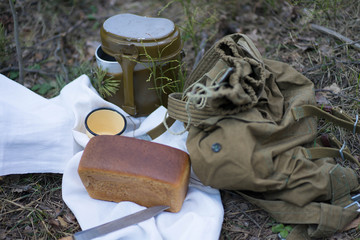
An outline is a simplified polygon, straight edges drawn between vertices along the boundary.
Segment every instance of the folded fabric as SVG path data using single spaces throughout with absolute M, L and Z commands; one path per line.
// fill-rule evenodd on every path
M 45 172 L 62 173 L 66 164 L 73 155 L 73 150 L 74 142 L 72 134 L 74 119 L 73 113 L 61 104 L 59 104 L 59 99 L 46 99 L 17 83 L 0 74 L 0 171 L 0 175 L 23 173 Z
M 89 197 L 77 173 L 77 168 L 84 149 L 89 139 L 85 133 L 84 120 L 86 116 L 91 110 L 101 107 L 112 107 L 125 115 L 127 120 L 127 127 L 123 135 L 133 137 L 140 137 L 163 121 L 166 111 L 164 107 L 159 108 L 147 117 L 136 118 L 132 117 L 116 106 L 102 99 L 92 86 L 88 77 L 83 75 L 66 85 L 61 91 L 60 95 L 51 99 L 46 99 L 36 94 L 19 84 L 0 74 L 0 129 L 2 133 L 0 137 L 0 175 L 23 173 L 38 173 L 42 172 L 63 173 L 63 180 L 62 185 L 64 201 L 73 212 L 83 230 L 138 211 L 145 207 L 129 202 L 116 203 L 96 200 Z M 188 193 L 180 213 L 163 212 L 155 217 L 140 223 L 112 233 L 99 239 L 219 239 L 223 217 L 223 208 L 218 190 L 204 186 L 199 182 L 196 176 L 192 172 Z M 187 151 L 185 142 L 188 134 L 173 135 L 169 132 L 166 132 L 153 141 Z M 182 122 L 175 122 L 171 127 L 172 132 L 179 132 L 183 130 Z

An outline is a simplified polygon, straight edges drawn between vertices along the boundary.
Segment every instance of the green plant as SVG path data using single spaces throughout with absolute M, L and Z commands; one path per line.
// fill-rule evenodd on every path
M 302 6 L 309 9 L 314 18 L 320 19 L 324 15 L 329 19 L 336 18 L 338 14 L 337 15 L 338 11 L 342 5 L 347 5 L 348 3 L 343 0 L 316 0 L 312 1 L 304 0 L 294 0 L 289 2 L 294 5 Z
M 285 226 L 282 224 L 278 224 L 274 226 L 272 226 L 272 231 L 273 233 L 277 233 L 279 234 L 281 238 L 286 239 L 286 238 L 290 232 L 291 232 L 292 228 L 291 226 Z
M 151 66 L 151 72 L 147 81 L 151 81 L 153 79 L 155 87 L 152 89 L 159 90 L 164 93 L 167 94 L 174 92 L 181 92 L 183 88 L 186 77 L 186 73 L 182 67 L 185 64 L 178 59 L 173 59 L 175 60 L 170 60 L 166 62 L 159 66 Z M 174 79 L 168 76 L 174 76 Z M 160 95 L 160 91 L 157 93 Z
M 165 9 L 176 3 L 179 3 L 183 12 L 185 18 L 184 22 L 180 24 L 180 28 L 182 32 L 182 40 L 185 42 L 190 40 L 194 50 L 195 55 L 196 57 L 200 49 L 200 44 L 202 40 L 201 33 L 206 30 L 213 33 L 209 36 L 207 40 L 211 39 L 217 32 L 213 25 L 218 21 L 218 15 L 216 7 L 211 8 L 208 6 L 214 6 L 215 4 L 208 1 L 202 1 L 180 0 L 172 0 L 165 5 L 158 13 L 159 16 Z
M 91 76 L 92 72 L 92 67 L 89 62 L 85 62 L 79 65 L 67 68 L 66 73 L 55 74 L 55 80 L 52 79 L 41 83 L 37 83 L 31 87 L 31 90 L 45 97 L 51 98 L 57 96 L 60 92 L 63 87 L 69 82 L 65 79 L 69 79 L 71 81 L 84 74 Z M 15 80 L 18 75 L 18 71 L 11 71 L 9 77 Z M 41 70 L 41 64 L 35 64 L 28 69 Z
M 31 90 L 38 93 L 39 94 L 43 96 L 47 94 L 50 90 L 54 88 L 54 87 L 51 83 L 45 82 L 44 83 L 40 83 L 36 84 L 33 86 L 32 86 Z
M 96 67 L 94 68 L 91 80 L 92 84 L 96 90 L 97 90 L 101 97 L 105 98 L 106 97 L 111 96 L 115 93 L 116 93 L 119 88 L 120 84 L 120 82 L 118 79 L 114 79 L 114 76 L 109 75 L 108 72 L 100 67 Z
M 73 66 L 68 68 L 68 76 L 69 80 L 72 80 L 80 76 L 81 75 L 85 74 L 89 76 L 93 73 L 92 72 L 93 67 L 91 63 L 87 61 L 85 61 L 81 63 L 81 64 Z
M 19 71 L 10 71 L 9 74 L 9 78 L 15 80 L 19 77 Z
M 58 95 L 63 87 L 66 85 L 66 82 L 62 75 L 56 75 L 55 80 L 55 88 L 54 95 Z
M 155 90 L 160 101 L 162 100 L 161 95 L 164 94 L 168 94 L 174 92 L 181 92 L 183 88 L 186 77 L 186 73 L 184 68 L 184 64 L 181 58 L 181 54 L 169 60 L 161 61 L 163 54 L 167 47 L 171 46 L 172 42 L 168 43 L 170 44 L 161 49 L 159 48 L 157 53 L 158 57 L 156 59 L 151 56 L 144 45 L 143 48 L 144 53 L 140 55 L 141 58 L 145 58 L 147 60 L 139 61 L 131 57 L 123 56 L 130 60 L 135 62 L 145 67 L 149 71 L 149 75 L 146 81 L 148 82 L 153 81 L 153 87 L 148 90 Z

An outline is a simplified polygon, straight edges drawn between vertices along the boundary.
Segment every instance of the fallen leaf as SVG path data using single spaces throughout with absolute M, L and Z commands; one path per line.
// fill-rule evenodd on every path
M 315 96 L 315 97 L 317 104 L 322 105 L 329 105 L 330 103 L 330 102 L 327 98 L 328 94 L 325 92 L 326 93 L 322 92 L 317 92 Z
M 252 40 L 255 42 L 257 42 L 260 38 L 261 40 L 261 37 L 258 33 L 257 29 L 255 29 L 249 33 L 247 33 L 247 36 Z
M 40 52 L 36 52 L 34 56 L 36 61 L 41 61 L 43 58 L 44 57 L 42 53 Z
M 65 227 L 69 226 L 68 225 L 68 224 L 62 217 L 58 216 L 57 218 L 58 222 L 59 220 L 60 226 Z
M 74 215 L 71 213 L 65 213 L 67 214 L 63 214 L 65 215 L 63 216 L 66 222 L 70 223 L 74 224 L 72 223 L 76 223 L 76 219 Z
M 335 94 L 337 94 L 341 92 L 341 90 L 339 86 L 335 83 L 333 83 L 333 84 L 324 88 L 324 90 L 329 90 L 333 92 Z
M 243 19 L 245 19 L 249 22 L 256 22 L 257 18 L 258 20 L 258 15 L 250 11 L 242 15 Z
M 333 48 L 327 45 L 321 45 L 319 49 L 322 54 L 323 55 L 328 57 L 332 57 L 334 55 L 333 50 Z
M 51 219 L 49 220 L 49 224 L 50 224 L 54 226 L 59 227 L 60 226 L 60 222 L 56 219 Z
M 55 211 L 55 215 L 58 216 L 59 216 L 62 210 L 63 209 L 57 208 L 53 211 Z
M 58 64 L 57 62 L 53 61 L 47 61 L 47 62 L 43 64 L 44 69 L 47 69 L 48 67 L 48 69 L 56 67 Z
M 33 233 L 33 231 L 32 226 L 31 228 L 28 224 L 24 229 L 23 232 L 26 233 Z
M 313 20 L 315 14 L 315 10 L 314 9 L 310 9 L 304 8 L 303 10 L 302 8 L 301 14 L 302 12 L 302 17 L 300 21 L 300 25 L 304 26 L 305 25 L 306 25 L 311 21 Z
M 358 228 L 358 227 L 360 223 L 360 217 L 359 217 L 355 219 L 351 222 L 351 223 L 344 228 L 343 231 L 347 231 L 351 229 Z
M 32 187 L 28 185 L 24 186 L 17 186 L 12 189 L 11 192 L 15 193 L 19 193 L 26 192 L 32 190 Z

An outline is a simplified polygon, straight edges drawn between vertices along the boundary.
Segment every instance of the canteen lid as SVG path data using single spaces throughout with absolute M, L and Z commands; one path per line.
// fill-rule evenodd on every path
M 108 54 L 112 56 L 121 55 L 139 55 L 139 61 L 165 60 L 176 56 L 180 51 L 182 46 L 181 45 L 180 34 L 176 25 L 170 19 L 147 17 L 126 13 L 112 16 L 104 22 L 100 30 L 102 49 Z

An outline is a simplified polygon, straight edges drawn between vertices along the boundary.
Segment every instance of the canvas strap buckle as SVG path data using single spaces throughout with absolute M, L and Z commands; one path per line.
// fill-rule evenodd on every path
M 356 114 L 356 119 L 354 123 L 353 132 L 354 135 L 356 132 L 356 128 L 359 118 L 358 114 Z
M 360 194 L 354 196 L 350 199 L 354 202 L 344 207 L 346 209 L 352 206 L 356 205 L 358 208 L 357 212 L 360 212 L 360 202 L 359 204 L 360 198 Z
M 216 63 L 205 75 L 208 79 L 207 83 L 206 81 L 206 86 L 211 86 L 215 84 L 215 83 L 218 84 L 222 83 L 234 70 L 234 68 L 229 66 L 224 60 L 220 59 L 216 62 Z

